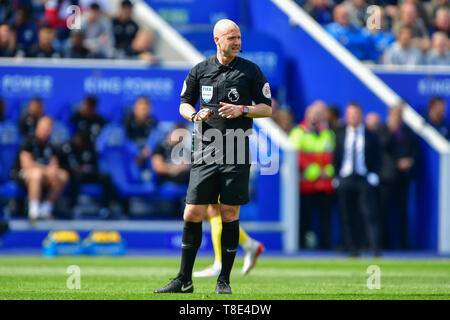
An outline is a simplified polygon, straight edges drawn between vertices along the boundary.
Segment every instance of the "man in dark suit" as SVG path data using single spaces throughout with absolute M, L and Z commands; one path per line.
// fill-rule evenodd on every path
M 376 200 L 375 188 L 380 184 L 378 175 L 380 160 L 380 153 L 378 140 L 376 136 L 363 126 L 363 114 L 361 106 L 357 102 L 352 102 L 347 105 L 345 117 L 347 125 L 336 131 L 336 147 L 334 153 L 334 166 L 336 174 L 335 181 L 341 212 L 344 240 L 346 245 L 352 256 L 359 255 L 358 251 L 362 246 L 358 232 L 358 222 L 361 218 L 369 247 L 377 257 L 380 254 L 377 241 L 377 229 L 375 216 Z
M 420 154 L 418 140 L 412 130 L 403 123 L 403 107 L 400 105 L 390 109 L 386 125 L 382 126 L 379 137 L 382 148 L 383 159 L 380 174 L 380 227 L 381 243 L 383 247 L 392 249 L 393 245 L 391 239 L 391 235 L 399 236 L 401 249 L 409 249 L 407 229 L 408 223 L 408 214 L 409 192 L 411 181 L 414 177 Z M 393 228 L 391 216 L 398 216 L 398 228 Z M 397 209 L 393 212 L 391 209 Z

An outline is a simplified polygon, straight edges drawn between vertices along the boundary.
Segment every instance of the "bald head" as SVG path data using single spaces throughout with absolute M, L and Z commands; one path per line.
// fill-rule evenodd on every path
M 215 24 L 213 32 L 214 38 L 219 38 L 223 35 L 232 30 L 235 29 L 239 30 L 239 28 L 236 23 L 235 24 L 232 20 L 226 19 L 221 19 Z
M 239 27 L 232 21 L 228 19 L 222 19 L 217 22 L 214 28 L 213 35 L 214 33 L 214 41 L 217 47 L 217 57 L 219 61 L 223 64 L 228 64 L 239 54 L 241 46 L 241 33 Z

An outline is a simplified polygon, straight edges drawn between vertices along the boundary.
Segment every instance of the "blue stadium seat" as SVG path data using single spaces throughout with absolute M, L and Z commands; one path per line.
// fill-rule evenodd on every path
M 131 175 L 130 166 L 134 163 L 132 155 L 132 149 L 126 144 L 127 140 L 125 136 L 125 131 L 119 124 L 108 124 L 102 131 L 97 140 L 97 147 L 100 157 L 99 165 L 101 170 L 110 174 L 119 192 L 120 196 L 126 198 L 135 196 L 142 197 L 154 196 L 156 190 L 154 182 L 145 182 L 135 181 L 137 180 L 135 175 Z
M 67 124 L 61 121 L 56 121 L 55 120 L 52 134 L 50 138 L 52 143 L 56 145 L 60 145 L 65 142 L 71 139 L 69 138 L 71 137 L 69 128 Z
M 100 184 L 92 183 L 87 183 L 82 185 L 80 190 L 80 194 L 86 195 L 94 197 L 101 197 L 102 195 L 102 188 Z

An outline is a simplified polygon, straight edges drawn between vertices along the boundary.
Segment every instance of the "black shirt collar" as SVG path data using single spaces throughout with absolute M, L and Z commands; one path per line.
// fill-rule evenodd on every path
M 229 64 L 225 65 L 221 64 L 217 58 L 217 56 L 213 56 L 215 65 L 219 68 L 221 67 L 224 68 L 234 69 L 236 65 L 239 58 L 240 57 L 235 57 Z

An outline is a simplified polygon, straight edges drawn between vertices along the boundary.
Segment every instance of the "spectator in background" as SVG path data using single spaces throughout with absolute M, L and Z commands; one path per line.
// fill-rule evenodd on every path
M 418 15 L 417 9 L 415 4 L 409 2 L 405 2 L 400 6 L 400 10 L 399 15 L 396 21 L 393 26 L 393 31 L 396 35 L 405 27 L 409 27 L 413 33 L 411 35 L 413 44 L 422 51 L 426 51 L 430 45 L 428 33 L 428 30 L 425 23 Z
M 17 51 L 17 47 L 16 42 L 15 35 L 11 30 L 10 26 L 8 24 L 4 23 L 0 25 L 0 57 L 12 57 L 16 55 Z
M 448 8 L 442 7 L 436 11 L 436 15 L 434 21 L 434 32 L 439 31 L 446 33 L 447 36 L 450 36 L 450 8 Z
M 105 58 L 112 58 L 114 51 L 114 36 L 111 21 L 103 15 L 103 13 L 99 5 L 94 2 L 89 7 L 86 13 L 82 16 L 81 25 L 81 29 L 85 35 L 85 45 L 91 53 L 97 54 Z
M 139 29 L 138 25 L 132 20 L 133 8 L 132 2 L 128 0 L 122 1 L 120 10 L 118 16 L 112 20 L 114 36 L 115 40 L 116 57 L 123 57 L 129 48 Z
M 349 17 L 350 23 L 352 25 L 364 28 L 366 25 L 367 8 L 368 6 L 366 0 L 346 0 L 342 3 L 347 7 L 349 13 Z
M 283 109 L 279 110 L 277 110 L 273 116 L 273 119 L 283 131 L 287 134 L 289 134 L 293 126 L 294 119 L 292 114 L 289 110 Z
M 59 41 L 63 42 L 68 38 L 70 34 L 70 30 L 67 26 L 68 18 L 73 12 L 68 11 L 69 7 L 73 5 L 78 5 L 78 0 L 49 0 L 45 2 L 45 6 L 44 13 L 45 19 L 47 24 L 55 30 L 55 34 Z
M 144 29 L 140 29 L 133 40 L 131 45 L 126 52 L 126 58 L 135 59 L 141 60 L 149 63 L 153 63 L 157 62 L 157 57 L 152 53 L 152 49 L 154 40 L 154 35 L 152 31 Z
M 38 121 L 34 135 L 26 137 L 19 151 L 17 159 L 12 171 L 12 176 L 18 183 L 26 188 L 28 193 L 28 216 L 31 222 L 41 218 L 46 219 L 51 218 L 54 206 L 59 197 L 64 190 L 69 180 L 69 174 L 61 168 L 58 161 L 56 148 L 50 142 L 50 137 L 53 127 L 53 120 L 47 116 L 43 116 Z M 47 191 L 44 198 L 44 187 Z
M 333 22 L 333 12 L 332 14 L 333 1 L 329 0 L 308 0 L 303 7 L 306 12 L 315 20 L 321 25 L 325 25 Z
M 92 143 L 95 143 L 96 139 L 100 132 L 103 127 L 107 122 L 102 116 L 98 115 L 96 109 L 98 101 L 96 97 L 90 95 L 85 98 L 82 102 L 79 110 L 74 113 L 71 117 L 70 122 L 75 128 L 75 132 L 82 131 L 88 131 Z
M 361 60 L 364 60 L 368 58 L 368 52 L 370 41 L 367 31 L 359 27 L 351 25 L 348 8 L 343 4 L 341 3 L 334 8 L 333 15 L 334 22 L 327 25 L 326 28 L 327 32 L 329 33 L 346 48 L 357 58 Z
M 164 140 L 157 145 L 151 158 L 151 163 L 154 171 L 160 178 L 159 182 L 162 183 L 168 181 L 186 185 L 189 183 L 190 169 L 190 145 L 181 145 L 181 147 L 176 154 L 176 157 L 173 156 L 174 148 L 180 143 L 190 141 L 186 127 L 182 124 L 177 124 L 171 131 Z
M 429 16 L 431 17 L 431 20 L 435 22 L 436 15 L 438 10 L 442 8 L 449 9 L 450 11 L 450 2 L 447 0 L 431 0 L 428 7 Z
M 18 48 L 24 52 L 26 52 L 30 46 L 36 43 L 38 39 L 38 31 L 35 23 L 31 19 L 31 7 L 26 5 L 22 5 L 16 10 L 14 19 L 11 26 L 14 30 L 16 34 Z
M 5 22 L 5 23 L 11 20 L 14 14 L 14 0 L 0 0 L 0 22 Z
M 409 189 L 411 181 L 414 177 L 414 174 L 419 158 L 418 142 L 414 132 L 403 123 L 403 106 L 390 108 L 386 126 L 381 130 L 384 130 L 381 140 L 384 145 L 383 156 L 383 163 L 380 175 L 381 180 L 380 189 L 381 232 L 381 239 L 384 246 L 388 248 L 392 248 L 392 243 L 389 236 L 393 226 L 389 222 L 392 213 L 392 209 L 395 208 L 399 221 L 399 229 L 391 233 L 399 236 L 401 249 L 409 249 L 407 230 L 408 224 L 408 215 Z
M 391 44 L 395 41 L 395 37 L 393 33 L 388 29 L 386 16 L 385 12 L 383 8 L 379 6 L 371 6 L 371 14 L 369 19 L 367 23 L 367 29 L 370 34 L 370 49 L 368 52 L 368 58 L 373 61 L 377 63 L 382 62 L 382 55 Z
M 431 20 L 429 15 L 422 0 L 400 0 L 398 4 L 400 6 L 404 3 L 410 3 L 414 5 L 416 9 L 417 15 L 419 19 L 423 21 L 424 25 L 427 30 L 431 25 Z
M 64 55 L 65 58 L 86 59 L 84 58 L 96 58 L 99 57 L 94 55 L 96 54 L 92 54 L 84 44 L 85 37 L 83 32 L 81 31 L 72 31 L 71 34 L 70 39 L 70 43 Z
M 30 137 L 34 135 L 36 126 L 38 121 L 44 114 L 44 108 L 42 100 L 38 98 L 32 98 L 29 102 L 25 113 L 20 117 L 18 126 L 20 132 L 23 137 Z
M 53 44 L 54 38 L 55 40 L 56 33 L 55 29 L 54 29 L 48 25 L 42 25 L 39 30 L 38 43 L 31 46 L 28 50 L 26 55 L 27 57 L 42 58 L 61 58 L 61 53 L 54 48 Z
M 423 61 L 423 56 L 420 50 L 416 47 L 414 45 L 412 41 L 412 30 L 409 26 L 404 26 L 399 29 L 397 34 L 396 41 L 388 48 L 384 54 L 383 59 L 384 64 L 410 65 L 420 65 Z
M 110 4 L 113 2 L 110 0 L 79 0 L 79 4 L 84 12 L 84 10 L 88 10 L 91 5 L 94 4 L 98 5 L 101 10 L 105 12 L 109 12 L 110 8 Z
M 334 189 L 332 186 L 332 179 L 334 175 L 334 168 L 332 164 L 333 158 L 333 152 L 335 145 L 335 136 L 322 117 L 323 113 L 318 102 L 306 108 L 305 119 L 291 131 L 289 138 L 293 145 L 299 152 L 301 212 L 300 219 L 300 239 L 299 243 L 301 248 L 307 247 L 307 238 L 312 226 L 311 223 L 313 214 L 316 208 L 318 210 L 320 222 L 320 249 L 330 249 L 331 245 L 331 220 L 332 196 Z
M 336 146 L 333 159 L 336 176 L 335 183 L 340 204 L 344 238 L 346 245 L 352 256 L 357 256 L 362 246 L 358 233 L 357 223 L 359 216 L 364 225 L 363 232 L 367 237 L 369 246 L 376 256 L 380 255 L 377 239 L 377 227 L 375 218 L 376 198 L 376 188 L 379 183 L 380 148 L 377 137 L 366 128 L 363 123 L 363 114 L 361 106 L 357 102 L 352 102 L 347 105 L 346 112 L 346 127 L 336 131 Z
M 125 119 L 124 124 L 128 138 L 138 146 L 139 150 L 136 159 L 137 164 L 141 167 L 149 161 L 152 151 L 147 144 L 151 131 L 157 126 L 157 120 L 152 115 L 152 108 L 151 101 L 145 97 L 140 97 L 135 102 L 132 113 L 129 114 Z
M 378 113 L 374 112 L 369 112 L 366 116 L 365 124 L 367 129 L 376 134 L 378 134 L 377 133 L 381 126 L 381 119 Z
M 450 66 L 450 44 L 449 39 L 445 33 L 441 32 L 435 32 L 432 37 L 432 46 L 430 50 L 426 54 L 425 60 L 426 64 L 431 65 L 443 65 Z
M 340 118 L 341 116 L 340 112 L 340 108 L 336 105 L 331 105 L 328 107 L 327 118 L 328 124 L 331 130 L 334 132 L 343 126 L 343 125 Z
M 428 105 L 428 112 L 427 121 L 442 135 L 447 139 L 450 140 L 450 124 L 446 122 L 445 118 L 446 110 L 447 106 L 445 101 L 442 97 L 437 96 L 430 98 Z
M 81 186 L 85 183 L 96 183 L 101 184 L 103 192 L 101 200 L 101 205 L 100 216 L 105 218 L 110 216 L 110 211 L 114 203 L 115 190 L 110 175 L 100 172 L 98 162 L 98 156 L 93 143 L 90 138 L 89 132 L 85 131 L 78 131 L 73 137 L 71 141 L 63 144 L 60 148 L 59 153 L 59 157 L 62 167 L 70 173 L 70 193 L 69 191 L 70 205 L 73 209 L 76 204 Z

